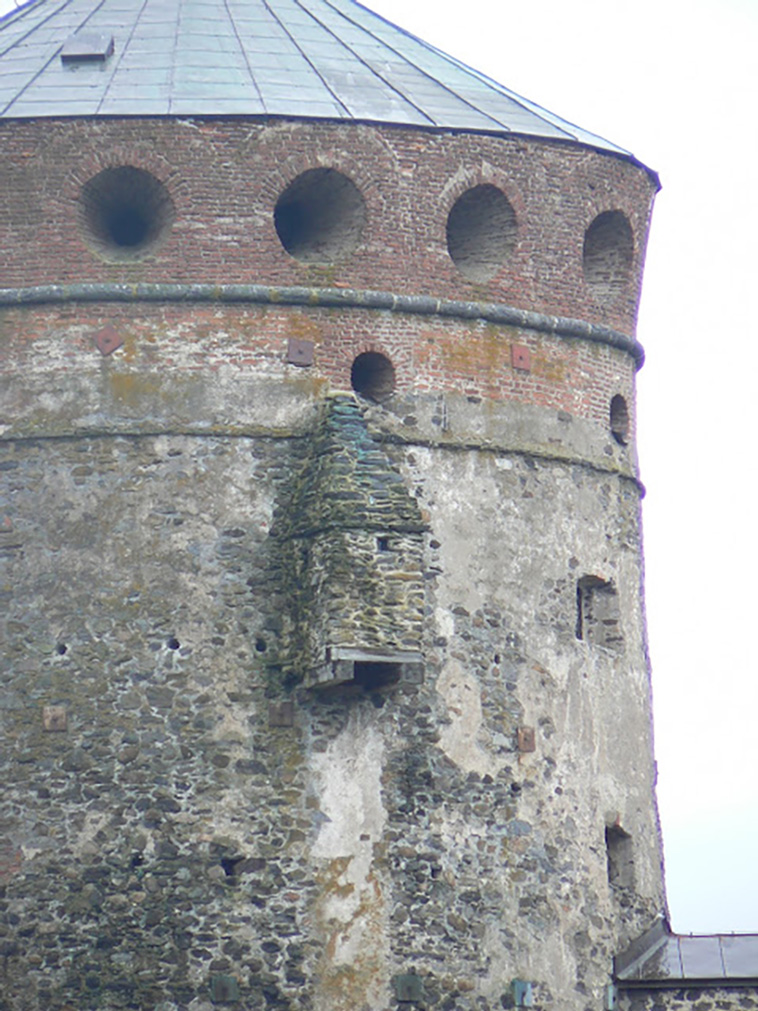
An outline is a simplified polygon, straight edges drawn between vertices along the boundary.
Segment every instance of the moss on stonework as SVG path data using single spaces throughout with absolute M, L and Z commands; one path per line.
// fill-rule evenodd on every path
M 426 528 L 416 501 L 409 495 L 402 478 L 380 445 L 369 433 L 361 407 L 352 396 L 335 396 L 327 400 L 312 436 L 305 443 L 302 466 L 288 490 L 289 497 L 276 517 L 276 534 L 282 540 L 312 536 L 324 530 L 388 530 L 421 532 Z

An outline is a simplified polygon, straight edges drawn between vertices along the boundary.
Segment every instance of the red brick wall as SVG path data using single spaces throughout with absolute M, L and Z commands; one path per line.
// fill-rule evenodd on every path
M 460 136 L 396 128 L 310 122 L 136 120 L 8 122 L 0 126 L 0 287 L 79 282 L 188 282 L 332 285 L 461 299 L 492 300 L 544 313 L 576 317 L 633 333 L 654 182 L 642 168 L 622 159 L 573 145 L 484 136 Z M 139 262 L 109 263 L 89 248 L 80 219 L 80 187 L 102 168 L 127 164 L 149 171 L 165 184 L 174 200 L 176 219 L 163 240 Z M 363 192 L 368 217 L 360 245 L 345 261 L 328 266 L 302 264 L 284 251 L 274 227 L 273 210 L 284 187 L 302 171 L 320 166 L 333 167 L 348 175 Z M 446 249 L 446 220 L 451 207 L 465 190 L 481 183 L 495 184 L 506 193 L 519 222 L 516 247 L 497 274 L 487 283 L 470 283 L 456 268 Z M 629 220 L 634 234 L 634 258 L 629 282 L 601 302 L 594 297 L 583 279 L 582 254 L 585 231 L 597 215 L 606 210 L 621 210 Z

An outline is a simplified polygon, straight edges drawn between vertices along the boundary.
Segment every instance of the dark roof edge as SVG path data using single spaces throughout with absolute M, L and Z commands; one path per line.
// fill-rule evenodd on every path
M 680 990 L 708 988 L 725 990 L 742 989 L 758 989 L 758 977 L 721 977 L 683 977 L 664 979 L 638 980 L 617 980 L 616 985 L 619 990 L 628 991 L 657 991 L 674 989 Z
M 588 141 L 581 142 L 565 128 L 570 128 L 586 137 L 595 137 L 603 149 L 614 149 L 619 153 L 629 153 L 614 143 L 552 112 L 545 107 L 529 99 L 507 87 L 491 76 L 397 24 L 359 0 L 354 0 L 355 5 L 360 7 L 370 15 L 380 20 L 393 30 L 399 32 L 452 65 L 483 82 L 496 91 L 505 95 L 524 109 L 542 118 L 556 128 L 568 134 L 565 139 L 572 139 L 579 143 L 585 143 L 589 146 L 594 146 Z
M 25 11 L 28 8 L 42 1 L 40 0 L 27 0 L 23 3 L 17 4 L 5 13 L 0 15 L 0 25 L 6 20 L 8 20 L 15 15 Z
M 614 977 L 618 980 L 623 979 L 623 975 L 640 963 L 661 947 L 672 934 L 668 921 L 665 917 L 661 917 L 645 932 L 630 944 L 625 951 L 614 957 Z
M 329 117 L 298 117 L 291 115 L 262 114 L 258 115 L 213 113 L 157 114 L 136 113 L 112 115 L 107 114 L 56 116 L 0 116 L 0 127 L 7 122 L 25 122 L 44 119 L 44 122 L 74 120 L 126 120 L 133 119 L 156 120 L 274 121 L 278 122 L 307 121 L 333 124 L 348 123 L 358 125 L 389 128 L 410 131 L 419 131 L 457 136 L 472 135 L 522 139 L 544 144 L 553 144 L 595 151 L 599 154 L 628 162 L 646 173 L 654 184 L 657 193 L 662 188 L 659 174 L 629 152 L 621 150 L 613 150 L 568 137 L 543 137 L 539 135 L 514 131 L 459 128 L 422 124 L 408 124 L 377 120 L 352 118 L 348 120 Z M 40 0 L 28 0 L 34 4 Z
M 74 302 L 212 302 L 220 304 L 247 303 L 295 305 L 314 308 L 353 308 L 483 321 L 551 334 L 559 338 L 584 340 L 613 347 L 630 355 L 638 370 L 644 362 L 644 349 L 633 337 L 608 327 L 573 318 L 547 315 L 494 302 L 453 300 L 424 295 L 400 295 L 390 292 L 364 289 L 322 288 L 252 284 L 164 283 L 124 283 L 102 282 L 0 289 L 0 306 L 15 307 L 39 304 Z

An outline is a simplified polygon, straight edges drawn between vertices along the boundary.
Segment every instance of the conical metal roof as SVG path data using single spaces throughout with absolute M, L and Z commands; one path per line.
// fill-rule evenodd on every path
M 525 100 L 351 0 L 33 0 L 0 20 L 0 118 L 119 116 L 239 116 L 315 118 L 524 135 L 576 142 L 620 154 L 628 153 Z

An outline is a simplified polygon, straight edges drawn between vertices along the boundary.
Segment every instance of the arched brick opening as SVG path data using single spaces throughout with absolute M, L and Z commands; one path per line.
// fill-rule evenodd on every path
M 585 281 L 595 297 L 600 299 L 612 297 L 627 284 L 630 276 L 634 251 L 634 238 L 631 226 L 626 216 L 620 210 L 602 212 L 593 221 L 585 233 L 583 253 L 583 262 Z
M 630 423 L 628 407 L 625 398 L 619 394 L 615 394 L 610 403 L 610 410 L 609 415 L 610 427 L 613 438 L 621 445 L 626 445 L 628 441 Z
M 480 282 L 488 281 L 495 275 L 515 246 L 517 233 L 517 222 L 514 210 L 504 193 L 492 184 L 480 184 L 464 192 L 454 204 L 449 214 L 447 224 L 447 243 L 449 255 L 460 272 L 470 280 Z
M 292 256 L 304 262 L 333 262 L 344 259 L 355 250 L 361 239 L 366 217 L 365 203 L 361 193 L 352 180 L 335 169 L 319 168 L 306 171 L 293 180 L 278 198 L 274 213 L 274 221 L 277 233 L 284 249 Z
M 117 261 L 138 259 L 150 251 L 158 240 L 170 228 L 175 216 L 174 205 L 166 186 L 148 171 L 126 165 L 104 169 L 85 183 L 81 192 L 81 210 L 84 229 L 94 249 L 106 258 Z
M 395 384 L 395 371 L 391 361 L 383 354 L 376 352 L 366 352 L 356 356 L 351 369 L 351 380 L 352 388 L 359 394 L 369 399 L 380 401 L 386 399 L 394 392 Z

